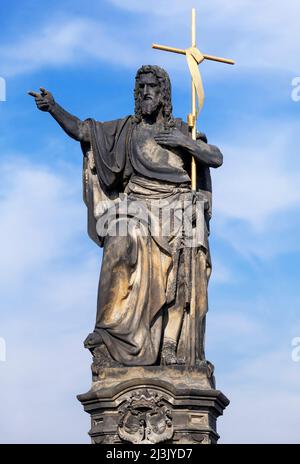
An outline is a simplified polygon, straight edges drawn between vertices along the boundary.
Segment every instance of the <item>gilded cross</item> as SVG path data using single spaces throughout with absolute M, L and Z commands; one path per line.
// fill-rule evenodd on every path
M 196 45 L 196 11 L 194 7 L 192 10 L 192 34 L 191 32 L 192 40 L 191 48 L 186 49 L 182 49 L 156 44 L 152 44 L 152 48 L 184 55 L 186 56 L 192 79 L 192 111 L 188 116 L 188 124 L 192 134 L 192 138 L 196 141 L 197 135 L 197 126 L 196 124 L 198 115 L 204 104 L 204 91 L 199 66 L 204 60 L 209 60 L 227 64 L 234 65 L 235 61 L 229 59 L 203 54 L 199 50 Z M 197 183 L 197 175 L 195 159 L 192 157 L 191 178 L 192 189 L 196 191 Z M 197 96 L 199 106 L 197 110 Z

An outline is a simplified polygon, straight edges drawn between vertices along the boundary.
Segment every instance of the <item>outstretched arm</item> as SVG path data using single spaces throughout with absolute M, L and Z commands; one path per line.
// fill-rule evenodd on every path
M 154 137 L 157 143 L 182 150 L 185 154 L 189 154 L 194 157 L 200 163 L 204 165 L 209 167 L 216 168 L 221 166 L 223 162 L 223 156 L 220 150 L 216 146 L 208 144 L 201 140 L 194 141 L 192 138 L 182 133 L 179 129 L 176 128 L 168 132 L 163 132 Z
M 82 121 L 78 118 L 72 115 L 66 111 L 59 105 L 55 101 L 51 93 L 44 88 L 40 88 L 41 93 L 34 92 L 32 91 L 28 92 L 29 95 L 34 97 L 38 109 L 45 112 L 49 112 L 51 115 L 68 135 L 78 141 L 83 142 L 89 142 L 89 133 L 87 125 Z

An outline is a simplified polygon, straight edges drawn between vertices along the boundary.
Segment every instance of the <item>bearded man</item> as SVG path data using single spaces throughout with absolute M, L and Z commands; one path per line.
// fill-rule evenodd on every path
M 197 352 L 192 364 L 205 362 L 204 345 L 205 317 L 207 310 L 207 286 L 211 268 L 208 241 L 209 222 L 211 215 L 211 187 L 210 168 L 216 168 L 222 165 L 222 154 L 218 148 L 208 144 L 204 134 L 198 134 L 197 141 L 192 140 L 188 126 L 180 119 L 174 119 L 172 113 L 171 86 L 168 74 L 157 66 L 146 65 L 137 70 L 135 86 L 135 114 L 115 121 L 100 122 L 90 119 L 82 121 L 67 112 L 56 103 L 51 93 L 42 88 L 40 93 L 30 92 L 40 110 L 49 112 L 68 135 L 81 143 L 84 156 L 83 174 L 84 188 L 84 197 L 88 210 L 88 229 L 90 237 L 103 248 L 103 255 L 98 294 L 97 315 L 95 329 L 86 339 L 85 345 L 94 354 L 94 369 L 106 366 L 133 366 L 191 364 L 191 349 Z M 191 190 L 190 168 L 192 156 L 197 161 L 197 192 Z M 190 312 L 192 297 L 197 315 L 196 337 L 191 333 Z M 121 229 L 127 233 L 118 233 Z

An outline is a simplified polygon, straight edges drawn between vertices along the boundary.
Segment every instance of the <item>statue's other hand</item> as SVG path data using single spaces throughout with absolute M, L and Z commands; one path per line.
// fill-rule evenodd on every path
M 169 146 L 169 147 L 178 148 L 187 148 L 187 147 L 190 143 L 190 138 L 181 132 L 179 129 L 175 128 L 176 129 L 172 129 L 169 131 L 164 131 L 159 133 L 158 135 L 154 136 L 155 141 L 160 145 Z
M 84 342 L 84 347 L 88 349 L 90 349 L 94 348 L 102 343 L 102 339 L 101 335 L 96 332 L 93 332 L 88 335 Z
M 38 109 L 45 112 L 49 112 L 54 105 L 55 101 L 51 93 L 45 89 L 41 87 L 40 89 L 41 93 L 39 93 L 32 91 L 28 92 L 28 96 L 29 95 L 35 98 L 35 101 Z

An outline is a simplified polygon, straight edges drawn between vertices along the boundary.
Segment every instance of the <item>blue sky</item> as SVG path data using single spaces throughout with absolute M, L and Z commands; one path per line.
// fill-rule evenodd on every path
M 190 44 L 190 8 L 196 6 L 198 13 L 198 44 L 203 52 L 237 59 L 236 67 L 206 62 L 201 66 L 206 94 L 205 106 L 198 127 L 207 134 L 210 142 L 219 146 L 224 153 L 224 166 L 213 173 L 214 203 L 211 243 L 214 271 L 210 285 L 210 307 L 207 332 L 207 357 L 215 364 L 218 387 L 230 398 L 231 404 L 219 420 L 221 443 L 298 443 L 300 427 L 300 362 L 292 361 L 292 339 L 300 336 L 299 297 L 300 218 L 299 104 L 291 100 L 292 79 L 300 74 L 298 19 L 300 12 L 298 0 L 232 0 L 186 1 L 171 0 L 148 2 L 138 0 L 62 1 L 23 1 L 21 6 L 16 0 L 5 3 L 5 14 L 1 14 L 0 73 L 7 83 L 7 101 L 0 103 L 0 232 L 1 254 L 0 279 L 0 337 L 6 341 L 7 360 L 0 363 L 0 441 L 6 443 L 88 443 L 89 418 L 75 398 L 76 394 L 87 391 L 90 385 L 90 356 L 81 343 L 94 326 L 97 287 L 102 253 L 88 238 L 86 231 L 86 213 L 81 190 L 81 153 L 79 145 L 66 137 L 49 115 L 38 112 L 26 92 L 43 86 L 50 90 L 61 105 L 81 118 L 94 117 L 99 120 L 109 120 L 132 113 L 134 75 L 141 64 L 159 64 L 166 68 L 172 79 L 175 116 L 185 118 L 190 109 L 190 86 L 187 66 L 183 57 L 150 50 L 154 41 L 185 48 Z

